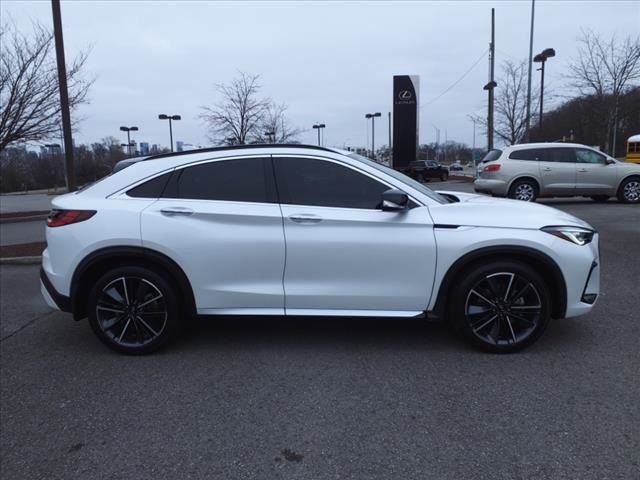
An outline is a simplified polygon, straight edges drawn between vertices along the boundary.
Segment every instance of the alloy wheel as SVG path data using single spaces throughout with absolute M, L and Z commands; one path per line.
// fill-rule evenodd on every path
M 474 335 L 484 342 L 493 345 L 517 344 L 525 340 L 535 331 L 541 320 L 543 307 L 540 296 L 534 285 L 524 277 L 511 272 L 500 272 L 486 276 L 476 283 L 467 295 L 465 307 L 466 319 Z
M 112 342 L 125 347 L 139 347 L 150 344 L 161 335 L 167 324 L 168 311 L 164 295 L 154 284 L 144 278 L 128 276 L 123 276 L 113 280 L 106 285 L 99 294 L 96 309 L 96 315 L 98 326 Z
M 532 201 L 534 197 L 535 191 L 533 186 L 527 183 L 519 184 L 515 189 L 514 194 L 514 198 L 518 200 L 525 201 Z
M 627 183 L 624 187 L 623 192 L 624 198 L 628 201 L 633 202 L 637 202 L 640 198 L 640 181 L 634 180 Z

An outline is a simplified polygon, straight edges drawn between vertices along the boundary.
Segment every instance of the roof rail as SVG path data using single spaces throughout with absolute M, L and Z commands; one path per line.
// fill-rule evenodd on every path
M 214 147 L 190 150 L 179 152 L 171 152 L 148 156 L 144 160 L 150 160 L 169 157 L 191 154 L 214 152 L 230 150 L 235 150 L 259 148 L 297 148 L 319 150 L 333 152 L 333 150 L 320 146 L 300 144 L 245 144 L 243 145 L 237 145 Z

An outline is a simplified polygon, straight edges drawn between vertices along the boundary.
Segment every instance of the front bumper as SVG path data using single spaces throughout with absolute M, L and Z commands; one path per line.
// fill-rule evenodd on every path
M 46 303 L 52 308 L 60 310 L 64 312 L 70 312 L 72 311 L 70 298 L 61 294 L 56 290 L 47 276 L 43 268 L 41 266 L 40 273 L 41 293 Z

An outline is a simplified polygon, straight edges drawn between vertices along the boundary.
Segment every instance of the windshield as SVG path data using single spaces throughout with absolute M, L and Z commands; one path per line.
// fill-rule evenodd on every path
M 346 156 L 359 161 L 388 175 L 408 185 L 427 196 L 433 200 L 441 204 L 451 203 L 447 198 L 435 192 L 426 186 L 395 170 L 375 162 L 367 158 L 355 153 L 351 153 Z

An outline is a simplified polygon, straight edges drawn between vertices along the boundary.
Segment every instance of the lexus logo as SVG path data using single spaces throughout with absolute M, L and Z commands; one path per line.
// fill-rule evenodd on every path
M 404 100 L 408 100 L 412 98 L 412 93 L 408 90 L 403 90 L 399 92 L 398 97 L 399 98 Z

